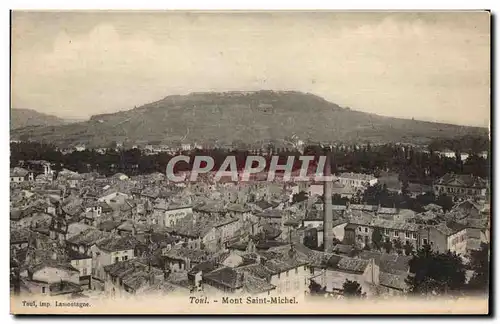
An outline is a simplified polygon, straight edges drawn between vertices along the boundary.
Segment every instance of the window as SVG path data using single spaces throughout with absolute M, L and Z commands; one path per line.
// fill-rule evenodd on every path
M 416 233 L 412 233 L 413 240 L 414 239 L 418 238 L 417 237 L 417 234 Z
M 405 233 L 405 237 L 408 238 L 409 238 L 411 234 L 409 233 L 411 232 L 406 231 Z
M 358 227 L 358 231 L 362 231 L 362 228 L 360 227 Z
M 427 239 L 423 239 L 423 245 L 427 245 L 428 244 L 428 240 Z
M 115 263 L 119 262 L 119 257 L 115 257 Z
M 395 237 L 398 237 L 399 236 L 399 232 L 397 231 L 395 231 L 394 234 Z
M 369 232 L 368 231 L 368 228 L 365 227 L 365 233 Z
M 87 268 L 83 268 L 83 275 L 86 276 L 87 274 Z
M 122 259 L 122 261 L 124 261 L 128 260 L 128 256 L 123 256 Z
M 42 293 L 44 294 L 46 291 L 46 287 L 42 287 Z

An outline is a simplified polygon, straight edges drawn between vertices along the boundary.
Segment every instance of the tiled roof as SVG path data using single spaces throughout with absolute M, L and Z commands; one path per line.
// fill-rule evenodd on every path
M 91 246 L 103 240 L 109 239 L 110 235 L 111 234 L 92 228 L 88 229 L 83 232 L 72 237 L 67 240 L 68 242 L 76 245 L 80 245 Z
M 274 207 L 273 206 L 273 205 L 265 200 L 260 200 L 254 203 L 254 205 L 255 205 L 261 209 L 263 210 Z
M 197 263 L 207 261 L 211 258 L 212 254 L 207 251 L 203 250 L 198 250 L 190 249 L 186 247 L 183 247 L 180 245 L 174 247 L 165 253 L 164 256 L 165 257 L 176 260 L 181 260 L 188 259 L 192 261 Z
M 243 205 L 242 204 L 230 203 L 225 208 L 226 210 L 231 211 L 243 213 L 251 211 L 250 210 L 250 208 L 246 207 Z
M 412 258 L 411 256 L 407 256 L 374 251 L 363 251 L 358 254 L 358 258 L 366 260 L 374 259 L 376 264 L 380 267 L 380 271 L 389 273 L 408 272 L 409 270 L 409 263 Z
M 349 254 L 350 253 L 355 250 L 354 249 L 353 246 L 344 244 L 338 244 L 333 247 L 333 251 L 337 253 L 345 254 Z
M 238 289 L 243 287 L 244 283 L 244 277 L 243 273 L 240 273 L 233 269 L 228 267 L 224 267 L 213 271 L 204 275 L 204 280 L 212 281 L 216 283 L 224 286 L 231 289 Z
M 140 244 L 140 243 L 135 237 L 131 236 L 127 236 L 123 237 L 118 237 L 120 238 L 112 237 L 108 238 L 101 241 L 96 244 L 102 250 L 111 252 L 116 251 L 131 250 L 135 249 L 136 246 Z
M 458 174 L 448 173 L 441 178 L 436 181 L 436 184 L 441 185 L 459 186 L 463 187 L 472 188 L 478 188 L 482 189 L 487 187 L 486 181 L 476 176 L 465 174 Z
M 370 261 L 359 259 L 344 257 L 342 257 L 339 261 L 336 267 L 340 270 L 352 272 L 356 272 L 360 273 L 364 272 Z
M 344 172 L 346 173 L 342 173 L 337 177 L 342 178 L 358 180 L 367 181 L 377 179 L 372 175 L 356 173 L 350 173 Z
M 123 284 L 135 290 L 154 282 L 150 281 L 151 277 L 157 278 L 158 277 L 163 277 L 163 271 L 159 269 L 154 267 L 150 267 L 146 264 L 137 260 L 128 260 L 115 263 L 104 267 L 104 271 L 113 277 L 120 278 Z
M 104 231 L 110 231 L 118 227 L 122 222 L 123 221 L 115 220 L 107 220 L 102 222 L 97 226 L 99 230 Z
M 11 177 L 25 177 L 29 172 L 29 171 L 23 168 L 18 167 L 14 167 L 16 168 L 11 169 L 10 174 Z
M 255 277 L 262 278 L 260 279 L 270 280 L 271 276 L 275 273 L 261 263 L 254 263 L 252 264 L 246 265 L 238 267 L 237 270 L 240 271 L 245 272 Z
M 73 293 L 77 293 L 82 292 L 82 289 L 79 284 L 76 284 L 72 282 L 67 281 L 63 281 L 59 282 L 51 283 L 49 287 L 50 295 L 54 296 L 59 295 Z
M 70 248 L 66 248 L 66 253 L 70 260 L 76 260 L 87 259 L 91 259 L 92 257 L 81 253 Z
M 402 272 L 396 274 L 384 272 L 380 271 L 379 276 L 379 284 L 390 288 L 401 290 L 405 290 L 409 287 L 408 286 L 405 281 L 408 277 L 408 273 Z
M 219 268 L 219 263 L 212 260 L 208 260 L 210 261 L 205 261 L 198 264 L 193 267 L 188 273 L 193 275 L 201 271 L 203 275 L 210 272 L 218 268 Z
M 55 261 L 50 260 L 46 260 L 44 261 L 39 263 L 31 267 L 30 266 L 29 272 L 33 274 L 34 273 L 46 267 L 51 267 L 73 272 L 79 272 L 79 270 L 75 269 L 71 264 L 67 263 L 62 263 Z
M 391 229 L 405 231 L 418 231 L 420 227 L 418 224 L 405 222 L 400 222 L 382 219 L 378 219 L 376 218 L 372 220 L 372 222 L 368 225 L 375 227 Z
M 12 244 L 23 243 L 28 242 L 30 234 L 30 231 L 26 229 L 23 229 L 19 230 L 11 230 L 10 233 L 10 243 Z
M 249 275 L 244 274 L 243 281 L 243 290 L 248 293 L 251 294 L 258 294 L 266 292 L 272 290 L 276 288 L 277 287 L 263 279 Z M 237 271 L 238 273 L 238 269 L 236 269 Z
M 282 218 L 284 212 L 281 210 L 265 210 L 257 215 L 258 217 L 265 218 Z

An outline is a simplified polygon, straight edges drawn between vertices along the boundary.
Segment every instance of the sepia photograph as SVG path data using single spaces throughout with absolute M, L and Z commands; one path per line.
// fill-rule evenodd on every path
M 10 313 L 15 315 L 58 314 L 170 315 L 175 314 L 242 314 L 391 315 L 490 314 L 491 222 L 491 13 L 487 11 L 317 11 L 45 10 L 14 10 L 10 11 Z

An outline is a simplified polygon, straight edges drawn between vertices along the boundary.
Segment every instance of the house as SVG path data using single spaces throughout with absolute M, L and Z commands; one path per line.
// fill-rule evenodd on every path
M 212 255 L 209 251 L 197 249 L 191 249 L 181 244 L 173 247 L 169 249 L 164 249 L 162 254 L 165 264 L 165 269 L 170 269 L 171 272 L 178 272 L 189 271 L 197 265 L 207 261 L 211 258 Z
M 65 244 L 67 238 L 68 228 L 68 223 L 66 219 L 64 217 L 60 211 L 57 216 L 52 217 L 51 222 L 49 228 L 49 234 L 51 239 L 59 241 L 60 244 Z
M 153 219 L 154 223 L 166 227 L 174 227 L 177 222 L 187 216 L 193 214 L 193 210 L 191 206 L 179 206 L 168 204 L 165 202 L 160 202 L 154 205 L 153 214 Z
M 70 248 L 67 248 L 66 251 L 71 266 L 79 271 L 79 283 L 83 290 L 91 289 L 92 285 L 92 257 L 88 255 L 81 253 Z
M 69 239 L 79 234 L 80 234 L 89 229 L 92 229 L 93 227 L 83 223 L 77 222 L 73 222 L 68 225 L 67 233 L 66 235 L 66 239 Z
M 226 267 L 222 267 L 207 273 L 202 276 L 203 290 L 212 293 L 222 293 L 225 295 L 234 293 L 235 294 L 241 294 L 253 296 L 268 296 L 275 288 L 275 286 L 264 279 L 254 276 L 243 269 Z
M 271 248 L 266 251 L 259 252 L 259 257 L 257 258 L 257 262 L 263 265 L 269 273 L 270 277 L 269 283 L 275 286 L 275 291 L 278 295 L 285 294 L 290 295 L 303 296 L 308 289 L 309 281 L 309 269 L 308 271 L 309 260 L 307 256 L 296 248 L 294 244 L 290 245 L 283 245 Z
M 11 228 L 21 229 L 26 228 L 36 228 L 40 226 L 49 224 L 52 219 L 52 215 L 48 214 L 44 212 L 36 212 L 32 207 L 28 207 L 21 210 L 15 208 L 11 208 L 10 217 L 10 222 Z
M 393 273 L 389 273 L 380 271 L 379 278 L 379 286 L 378 288 L 381 293 L 387 296 L 403 296 L 407 294 L 409 286 L 406 280 L 412 275 L 405 272 Z
M 244 221 L 251 220 L 256 220 L 256 219 L 251 212 L 250 208 L 243 204 L 237 203 L 229 203 L 225 208 L 228 214 L 234 218 Z
M 122 204 L 126 201 L 125 200 L 129 198 L 129 195 L 125 194 L 116 190 L 110 189 L 104 192 L 99 196 L 98 201 L 101 202 L 105 202 L 110 206 L 118 204 Z
M 18 167 L 16 167 L 10 170 L 10 179 L 11 183 L 20 183 L 26 181 L 33 181 L 34 179 L 34 174 L 26 169 Z
M 419 235 L 420 225 L 413 223 L 395 221 L 378 218 L 374 218 L 370 220 L 359 218 L 353 218 L 348 225 L 344 228 L 345 232 L 344 240 L 346 244 L 358 244 L 362 246 L 373 244 L 372 236 L 375 229 L 379 230 L 384 241 L 389 241 L 393 242 L 399 240 L 401 241 L 403 245 L 410 244 L 415 248 L 419 248 Z
M 350 172 L 350 173 L 344 172 L 346 173 L 342 173 L 337 176 L 338 182 L 342 185 L 349 185 L 356 188 L 361 188 L 375 185 L 378 181 L 378 179 L 372 175 L 363 174 Z
M 449 211 L 448 215 L 453 215 L 453 219 L 457 220 L 466 219 L 464 218 L 471 219 L 477 219 L 482 218 L 481 208 L 479 204 L 471 200 L 465 200 L 458 203 Z
M 409 193 L 410 197 L 415 198 L 420 195 L 422 195 L 427 193 L 431 193 L 434 191 L 433 190 L 432 186 L 416 183 L 410 183 L 412 182 L 408 183 L 408 187 L 407 189 Z
M 165 271 L 151 266 L 145 261 L 141 261 L 136 259 L 117 262 L 104 267 L 105 279 L 104 287 L 107 295 L 113 298 L 120 298 L 143 293 L 146 290 L 152 286 L 165 281 L 169 275 Z
M 107 221 L 102 221 L 102 222 L 98 224 L 97 228 L 101 231 L 109 233 L 115 233 L 117 232 L 117 228 L 124 222 L 120 220 L 105 220 Z
M 30 231 L 26 229 L 17 230 L 11 229 L 10 232 L 10 246 L 18 249 L 22 249 L 28 247 L 30 239 Z
M 28 279 L 25 281 L 30 291 L 35 294 L 40 294 L 50 296 L 55 296 L 72 294 L 77 293 L 82 291 L 79 281 L 79 271 L 67 263 L 60 263 L 52 261 L 44 261 L 28 269 Z
M 357 254 L 357 258 L 365 260 L 374 260 L 379 267 L 381 272 L 388 273 L 398 274 L 403 273 L 410 273 L 410 263 L 412 256 L 401 255 L 397 254 L 375 251 L 362 251 Z
M 443 254 L 447 251 L 455 252 L 464 256 L 467 254 L 467 226 L 454 222 L 449 222 L 447 223 L 441 223 L 437 225 L 423 227 L 419 233 L 419 237 L 421 246 L 429 244 L 433 250 Z
M 92 249 L 99 241 L 104 240 L 112 236 L 110 234 L 99 230 L 91 227 L 78 234 L 72 236 L 67 238 L 66 245 L 74 251 L 90 256 L 94 256 L 92 253 Z
M 366 260 L 337 255 L 332 255 L 324 264 L 319 267 L 320 272 L 311 279 L 326 288 L 326 292 L 334 294 L 343 294 L 343 285 L 347 280 L 359 282 L 363 292 L 370 296 L 373 292 L 373 287 L 379 285 L 380 269 L 373 259 L 369 260 Z
M 472 199 L 476 198 L 481 199 L 486 199 L 487 190 L 488 184 L 484 179 L 471 175 L 448 173 L 434 182 L 433 186 L 435 195 L 445 194 L 453 197 L 457 199 Z

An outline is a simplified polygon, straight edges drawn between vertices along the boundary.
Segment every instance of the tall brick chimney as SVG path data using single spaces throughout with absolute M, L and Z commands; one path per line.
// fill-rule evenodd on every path
M 333 248 L 333 221 L 332 198 L 332 189 L 333 181 L 325 181 L 323 190 L 324 198 L 324 213 L 323 234 L 324 252 L 332 253 Z M 326 151 L 327 156 L 325 166 L 324 176 L 327 177 L 331 176 L 331 151 Z

